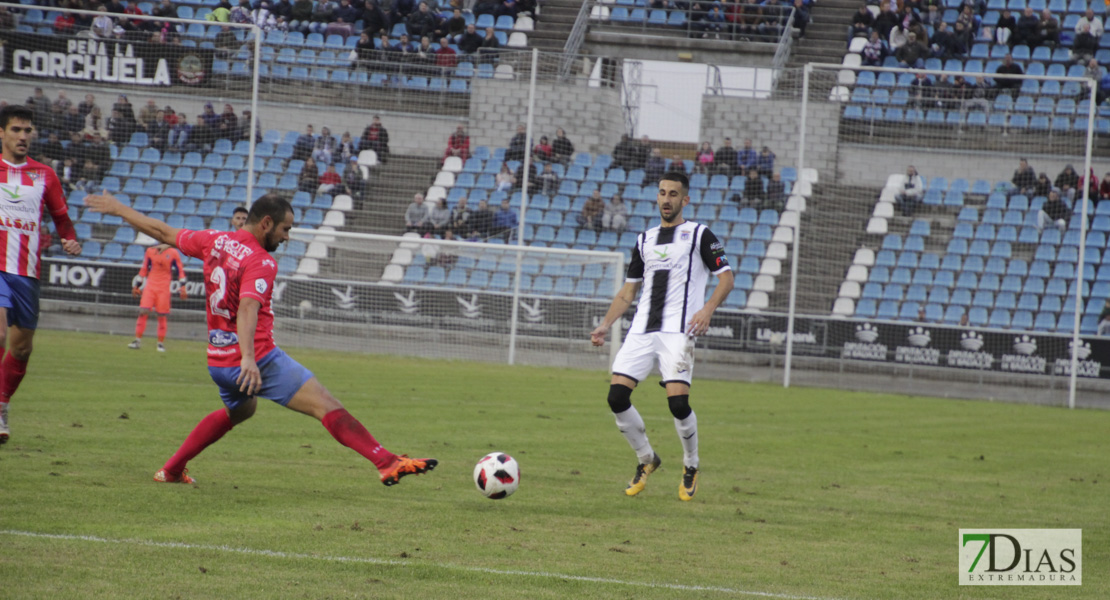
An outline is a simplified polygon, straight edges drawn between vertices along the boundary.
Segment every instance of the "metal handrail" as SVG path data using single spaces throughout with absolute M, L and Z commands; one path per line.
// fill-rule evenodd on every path
M 774 89 L 775 83 L 789 59 L 792 51 L 793 41 L 793 28 L 796 12 L 796 8 L 791 8 L 791 12 L 786 22 L 772 61 L 772 67 L 774 71 L 772 86 Z
M 691 20 L 687 11 L 683 11 L 687 16 L 681 26 L 677 26 L 651 22 L 650 18 L 652 11 L 661 10 L 670 14 L 680 9 L 653 9 L 641 7 L 630 7 L 600 0 L 591 0 L 584 3 L 579 15 L 580 20 L 584 12 L 587 20 L 591 20 L 595 23 L 625 30 L 630 29 L 639 29 L 638 33 L 649 35 L 653 32 L 684 32 L 691 37 L 701 34 L 701 21 Z M 756 43 L 775 43 L 778 47 L 783 44 L 782 38 L 792 27 L 794 20 L 794 8 L 780 5 L 741 4 L 741 7 L 775 11 L 779 14 L 768 13 L 776 18 L 787 17 L 782 23 L 783 29 L 776 40 L 773 35 L 758 33 L 734 31 L 734 24 L 726 21 L 723 25 L 725 32 L 713 37 L 713 41 L 725 42 L 727 37 L 737 39 L 743 38 Z M 637 20 L 625 19 L 613 21 L 607 16 L 597 19 L 590 19 L 595 7 L 605 8 L 601 13 L 619 8 L 640 9 L 644 11 L 643 18 Z M 790 13 L 785 12 L 789 9 Z
M 567 77 L 571 71 L 578 55 L 583 41 L 584 41 L 591 8 L 591 2 L 583 2 L 570 33 L 564 46 L 563 54 L 563 58 L 559 68 L 559 75 L 560 79 Z

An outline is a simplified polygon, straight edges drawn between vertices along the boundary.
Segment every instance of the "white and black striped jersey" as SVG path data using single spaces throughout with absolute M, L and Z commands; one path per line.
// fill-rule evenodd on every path
M 655 332 L 684 333 L 689 319 L 705 305 L 705 292 L 710 273 L 717 274 L 731 269 L 719 239 L 704 225 L 689 220 L 675 227 L 654 227 L 640 234 L 627 271 L 626 282 L 643 282 L 637 309 L 628 333 L 648 333 Z

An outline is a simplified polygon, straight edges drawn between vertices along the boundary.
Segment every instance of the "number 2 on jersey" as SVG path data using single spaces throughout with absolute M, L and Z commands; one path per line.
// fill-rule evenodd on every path
M 214 315 L 222 317 L 226 319 L 230 319 L 230 311 L 223 303 L 226 293 L 226 273 L 221 266 L 215 266 L 211 272 L 209 279 L 216 287 L 209 295 L 208 300 L 210 312 Z

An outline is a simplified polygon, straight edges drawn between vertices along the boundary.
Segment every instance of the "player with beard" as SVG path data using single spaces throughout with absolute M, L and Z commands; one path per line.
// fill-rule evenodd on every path
M 678 493 L 681 500 L 689 502 L 697 491 L 699 464 L 696 416 L 689 404 L 689 389 L 692 377 L 696 336 L 706 334 L 713 313 L 725 300 L 733 288 L 734 277 L 720 242 L 706 226 L 683 218 L 683 209 L 689 202 L 689 180 L 685 174 L 673 172 L 663 175 L 658 184 L 657 203 L 660 214 L 660 224 L 638 235 L 626 276 L 626 282 L 613 300 L 601 324 L 590 333 L 593 346 L 602 346 L 612 324 L 622 317 L 639 294 L 639 300 L 630 328 L 614 362 L 608 401 L 619 429 L 636 453 L 639 461 L 635 474 L 624 493 L 632 497 L 645 489 L 648 476 L 659 468 L 661 460 L 649 443 L 643 419 L 631 402 L 632 391 L 650 372 L 657 358 L 669 405 L 684 452 L 684 470 Z M 719 278 L 710 299 L 704 300 L 710 272 Z
M 210 375 L 219 388 L 225 407 L 210 413 L 196 426 L 177 451 L 153 477 L 158 482 L 195 483 L 185 467 L 189 460 L 255 413 L 257 395 L 320 420 L 333 438 L 370 460 L 378 469 L 382 483 L 391 487 L 403 476 L 431 471 L 438 464 L 435 459 L 413 459 L 388 452 L 308 370 L 275 346 L 273 335 L 274 316 L 270 305 L 277 264 L 270 254 L 289 238 L 295 215 L 287 199 L 267 194 L 251 205 L 245 225 L 236 232 L 180 230 L 125 206 L 107 192 L 102 195 L 86 197 L 86 206 L 95 211 L 120 217 L 139 231 L 203 261 L 209 335 L 208 360 Z

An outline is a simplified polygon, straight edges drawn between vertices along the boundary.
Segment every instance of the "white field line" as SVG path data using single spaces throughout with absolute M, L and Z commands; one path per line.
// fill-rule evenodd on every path
M 221 545 L 197 544 L 178 542 L 164 542 L 136 539 L 114 539 L 86 535 L 54 534 L 15 530 L 0 530 L 0 535 L 8 535 L 35 538 L 174 549 L 215 551 L 250 556 L 259 556 L 276 558 L 408 567 L 427 567 L 466 572 L 505 576 L 555 579 L 627 587 L 649 588 L 690 592 L 705 591 L 731 595 L 770 598 L 782 600 L 836 600 L 831 598 L 756 591 L 716 586 L 690 585 L 669 583 L 630 581 L 608 578 L 574 575 L 540 571 L 530 571 L 499 569 L 442 563 L 359 557 L 320 555 L 261 549 L 243 548 Z

